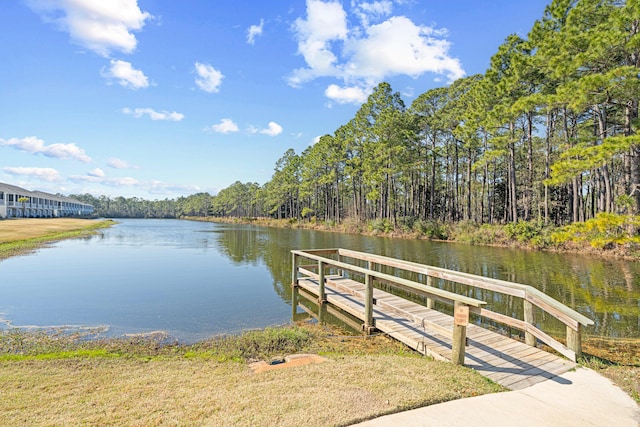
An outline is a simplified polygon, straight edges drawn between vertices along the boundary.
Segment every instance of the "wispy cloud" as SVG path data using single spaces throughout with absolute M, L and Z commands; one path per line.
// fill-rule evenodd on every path
M 195 68 L 197 76 L 198 76 L 195 81 L 196 85 L 202 90 L 209 93 L 217 93 L 224 77 L 224 76 L 221 72 L 210 65 L 197 62 L 195 64 Z
M 167 183 L 160 181 L 155 180 L 150 182 L 143 184 L 150 194 L 161 195 L 166 195 L 190 193 L 195 193 L 201 191 L 201 187 L 197 186 L 189 185 L 175 184 Z
M 239 131 L 237 124 L 232 120 L 228 118 L 223 118 L 219 123 L 205 128 L 205 131 L 212 131 L 225 134 Z
M 264 21 L 262 18 L 259 25 L 251 25 L 247 31 L 247 43 L 251 45 L 254 45 L 256 36 L 261 36 L 263 33 Z
M 130 164 L 126 161 L 115 157 L 113 157 L 108 160 L 107 165 L 112 168 L 117 169 L 133 169 L 137 168 L 137 167 Z
M 140 118 L 146 115 L 152 120 L 157 121 L 157 120 L 172 121 L 180 121 L 184 118 L 183 114 L 175 112 L 162 111 L 158 112 L 150 108 L 137 108 L 133 109 L 125 108 L 121 111 L 125 114 L 130 115 L 136 118 Z
M 52 168 L 26 167 L 4 167 L 3 171 L 11 175 L 18 176 L 26 176 L 36 178 L 44 181 L 51 182 L 61 181 L 62 178 L 57 170 Z
M 128 188 L 146 192 L 150 194 L 159 195 L 170 195 L 192 193 L 200 191 L 200 187 L 196 186 L 177 184 L 172 184 L 157 180 L 146 181 L 137 179 L 132 177 L 109 177 L 104 172 L 99 169 L 95 169 L 84 175 L 75 175 L 70 177 L 69 180 L 76 183 L 86 183 L 113 188 Z
M 132 187 L 137 185 L 141 182 L 135 178 L 129 177 L 117 177 L 97 176 L 91 173 L 86 174 L 88 175 L 75 175 L 70 177 L 69 179 L 74 182 L 86 182 L 103 185 L 111 187 Z
M 131 63 L 120 60 L 110 60 L 110 67 L 102 70 L 101 75 L 105 78 L 110 80 L 112 79 L 117 80 L 120 85 L 127 88 L 135 90 L 142 88 L 147 88 L 149 84 L 148 78 L 141 70 L 137 70 L 132 67 Z
M 103 170 L 99 168 L 95 168 L 95 169 L 89 172 L 88 173 L 89 176 L 100 177 L 104 177 L 105 175 L 104 171 Z
M 143 12 L 139 7 L 136 0 L 101 1 L 79 0 L 26 0 L 29 7 L 41 16 L 44 21 L 54 24 L 57 28 L 69 34 L 73 43 L 77 44 L 106 57 L 114 50 L 129 53 L 133 52 L 137 45 L 137 40 L 133 32 L 141 30 L 147 20 L 153 17 L 147 12 Z
M 45 145 L 44 141 L 34 136 L 31 136 L 20 139 L 16 138 L 12 138 L 8 140 L 0 139 L 0 145 L 5 146 L 9 146 L 19 150 L 36 154 L 41 154 L 51 158 L 66 159 L 72 159 L 87 163 L 91 161 L 91 158 L 86 154 L 84 150 L 80 148 L 74 143 L 65 144 L 59 143 L 49 145 Z

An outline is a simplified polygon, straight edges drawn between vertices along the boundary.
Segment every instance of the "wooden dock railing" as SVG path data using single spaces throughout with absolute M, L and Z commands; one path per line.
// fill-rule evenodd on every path
M 319 250 L 292 250 L 292 286 L 297 287 L 298 281 L 303 278 L 311 278 L 318 281 L 321 304 L 325 302 L 324 291 L 327 269 L 337 270 L 341 276 L 347 271 L 364 278 L 365 290 L 364 327 L 367 332 L 375 327 L 373 316 L 373 307 L 376 303 L 373 297 L 373 283 L 374 279 L 393 287 L 407 290 L 426 297 L 426 308 L 435 308 L 434 301 L 442 302 L 453 306 L 454 322 L 453 331 L 445 330 L 440 325 L 427 325 L 439 332 L 452 337 L 452 363 L 464 364 L 466 330 L 470 313 L 524 331 L 525 343 L 534 347 L 538 339 L 575 363 L 581 355 L 581 327 L 592 325 L 593 321 L 531 286 L 410 262 L 382 256 L 344 249 L 321 249 Z M 438 288 L 432 281 L 436 278 L 522 299 L 523 309 L 523 319 L 518 319 L 508 314 L 500 313 L 485 308 L 487 302 Z M 535 326 L 534 306 L 556 318 L 566 326 L 566 345 Z M 420 274 L 426 276 L 426 284 L 381 272 L 381 266 L 393 268 L 399 274 L 404 271 Z M 313 260 L 314 264 L 304 265 L 299 259 Z M 366 267 L 356 265 L 357 260 L 365 263 Z M 425 319 L 414 319 L 424 323 Z

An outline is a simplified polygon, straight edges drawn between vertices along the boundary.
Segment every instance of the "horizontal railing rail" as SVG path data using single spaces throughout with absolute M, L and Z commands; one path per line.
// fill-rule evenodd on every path
M 538 339 L 574 362 L 581 356 L 581 327 L 593 325 L 593 321 L 542 292 L 532 286 L 485 277 L 367 253 L 344 249 L 319 249 L 317 250 L 293 250 L 293 272 L 292 283 L 296 286 L 299 274 L 319 280 L 320 300 L 324 300 L 325 268 L 332 267 L 364 276 L 367 291 L 365 297 L 365 327 L 373 327 L 372 311 L 373 299 L 371 290 L 373 279 L 426 296 L 427 308 L 434 308 L 434 300 L 454 305 L 454 336 L 458 326 L 467 326 L 469 313 L 524 331 L 525 343 L 534 347 Z M 523 318 L 519 319 L 512 316 L 486 309 L 486 302 L 438 288 L 432 283 L 435 278 L 484 290 L 520 298 L 523 305 Z M 566 345 L 535 326 L 534 306 L 555 318 L 566 326 Z M 424 275 L 427 279 L 427 284 L 403 278 L 376 270 L 375 266 L 384 266 L 400 270 Z M 317 265 L 297 265 L 297 257 L 316 261 Z M 348 259 L 366 262 L 367 267 L 358 266 L 348 262 Z M 336 256 L 336 260 L 323 255 Z M 464 360 L 464 345 L 461 350 Z

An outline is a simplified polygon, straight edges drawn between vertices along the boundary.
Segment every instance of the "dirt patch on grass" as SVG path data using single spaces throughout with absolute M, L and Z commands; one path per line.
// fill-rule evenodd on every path
M 283 358 L 276 358 L 269 361 L 263 361 L 253 362 L 249 364 L 250 369 L 255 373 L 260 373 L 273 370 L 283 369 L 315 363 L 322 363 L 328 361 L 328 359 L 318 355 L 312 354 L 296 354 L 294 355 L 290 355 Z

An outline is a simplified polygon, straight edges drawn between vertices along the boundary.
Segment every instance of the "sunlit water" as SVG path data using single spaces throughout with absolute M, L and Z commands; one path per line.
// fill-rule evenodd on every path
M 586 334 L 616 337 L 640 337 L 640 267 L 638 263 L 607 260 L 598 258 L 408 240 L 399 240 L 332 233 L 172 220 L 120 220 L 117 225 L 89 238 L 62 241 L 27 256 L 15 257 L 0 262 L 0 317 L 14 326 L 106 326 L 108 336 L 163 331 L 184 342 L 192 342 L 215 335 L 287 323 L 291 318 L 291 261 L 290 250 L 340 247 L 364 251 L 527 284 L 537 287 L 594 320 L 596 325 L 587 329 Z M 492 301 L 508 311 L 510 301 Z

